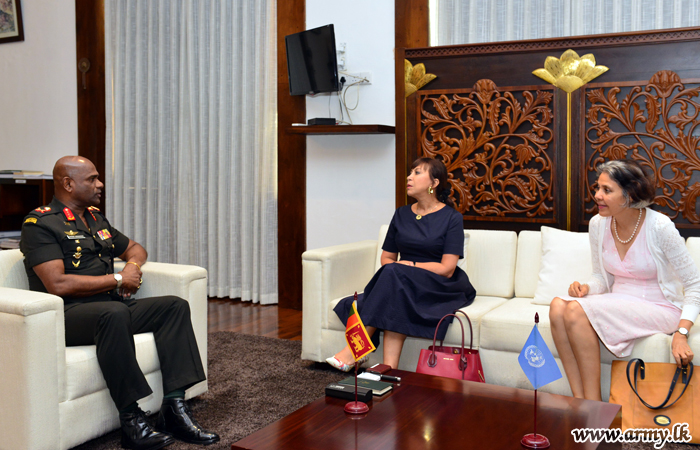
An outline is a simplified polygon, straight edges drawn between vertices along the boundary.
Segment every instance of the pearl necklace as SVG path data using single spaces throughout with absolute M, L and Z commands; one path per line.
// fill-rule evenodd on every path
M 426 213 L 424 215 L 426 215 L 434 211 L 440 204 L 440 202 L 438 202 L 433 208 Z M 420 214 L 416 213 L 416 220 L 421 220 L 423 216 L 423 215 Z
M 639 209 L 639 214 L 638 219 L 634 228 L 632 235 L 627 240 L 623 240 L 619 237 L 615 218 L 613 218 L 613 228 L 615 235 L 617 239 L 620 243 L 625 244 L 629 243 L 634 237 L 635 236 L 642 218 L 642 209 Z

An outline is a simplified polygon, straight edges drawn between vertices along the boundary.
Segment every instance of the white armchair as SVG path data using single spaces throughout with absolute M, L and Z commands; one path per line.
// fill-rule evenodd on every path
M 54 295 L 30 291 L 23 263 L 23 254 L 18 250 L 0 251 L 0 386 L 4 387 L 0 400 L 0 450 L 68 449 L 120 427 L 118 413 L 111 399 L 97 361 L 94 346 L 65 347 L 63 300 Z M 142 267 L 144 282 L 136 298 L 165 295 L 176 295 L 190 302 L 192 323 L 205 370 L 207 366 L 207 271 L 201 267 L 149 262 Z M 134 336 L 138 362 L 154 393 L 140 402 L 141 408 L 153 412 L 159 410 L 163 395 L 160 368 L 152 332 Z M 206 380 L 188 389 L 187 399 L 206 392 L 208 388 Z

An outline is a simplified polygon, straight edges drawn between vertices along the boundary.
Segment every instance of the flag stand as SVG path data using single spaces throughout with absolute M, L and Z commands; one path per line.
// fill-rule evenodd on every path
M 357 308 L 358 295 L 355 291 L 351 313 L 347 320 L 345 336 L 346 340 L 355 360 L 355 402 L 347 402 L 344 409 L 346 413 L 353 414 L 363 414 L 369 412 L 369 407 L 363 402 L 357 400 L 358 395 L 357 391 L 358 360 L 370 352 L 376 350 L 360 318 Z
M 358 367 L 359 365 L 357 361 L 355 361 L 355 401 L 349 402 L 345 405 L 344 409 L 346 413 L 353 414 L 361 414 L 368 413 L 369 409 L 368 405 L 363 402 L 359 402 L 357 399 L 357 383 Z
M 536 431 L 537 419 L 537 388 L 534 391 L 534 433 L 527 434 L 522 437 L 521 441 L 521 445 L 527 448 L 534 449 L 542 449 L 550 447 L 550 443 L 547 437 L 546 437 L 541 434 L 538 435 Z
M 544 449 L 550 447 L 550 442 L 547 437 L 541 434 L 537 435 L 537 388 L 541 385 L 536 382 L 531 381 L 535 387 L 534 392 L 534 432 L 524 435 L 521 441 L 521 445 L 526 448 L 533 449 Z M 533 331 L 534 333 L 536 331 L 539 320 L 539 316 L 536 311 L 534 320 L 535 324 Z M 539 336 L 539 332 L 537 332 L 535 336 Z M 546 344 L 542 345 L 546 348 Z

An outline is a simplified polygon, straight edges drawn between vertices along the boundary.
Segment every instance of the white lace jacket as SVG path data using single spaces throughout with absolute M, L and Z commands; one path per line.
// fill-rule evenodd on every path
M 673 303 L 683 310 L 681 318 L 694 322 L 700 312 L 700 274 L 685 244 L 685 240 L 681 236 L 672 221 L 665 215 L 647 208 L 646 221 L 646 236 L 648 248 L 656 264 L 658 281 L 665 298 Z M 610 288 L 614 282 L 614 276 L 604 270 L 602 255 L 603 234 L 611 218 L 606 218 L 596 215 L 591 220 L 589 224 L 589 238 L 590 242 L 593 272 L 592 277 L 587 283 L 589 287 L 589 294 L 598 294 L 610 292 Z

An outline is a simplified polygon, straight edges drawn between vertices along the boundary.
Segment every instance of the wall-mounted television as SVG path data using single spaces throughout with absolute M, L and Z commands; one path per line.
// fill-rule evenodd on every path
M 290 91 L 290 95 L 299 95 L 314 94 L 326 92 L 336 92 L 340 90 L 337 63 L 334 26 L 331 24 L 324 26 L 285 36 L 287 61 Z

